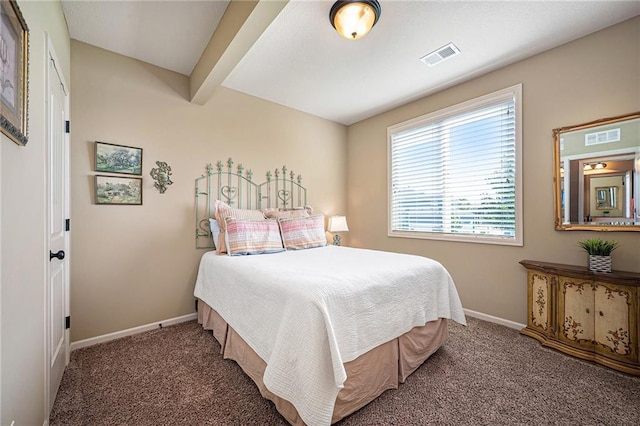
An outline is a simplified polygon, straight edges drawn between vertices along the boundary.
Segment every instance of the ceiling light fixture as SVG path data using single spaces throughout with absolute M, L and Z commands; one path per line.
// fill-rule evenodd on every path
M 342 0 L 335 2 L 331 8 L 329 16 L 331 24 L 342 37 L 352 40 L 356 40 L 361 38 L 366 35 L 377 22 L 381 13 L 381 6 L 377 0 Z
M 599 170 L 603 169 L 607 167 L 607 163 L 605 162 L 599 162 L 595 163 L 584 163 L 584 171 L 589 171 L 594 169 Z

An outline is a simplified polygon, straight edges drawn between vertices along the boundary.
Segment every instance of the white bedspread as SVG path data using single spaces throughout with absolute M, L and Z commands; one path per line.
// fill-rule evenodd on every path
M 332 246 L 262 255 L 244 256 L 217 255 L 213 252 L 204 253 L 201 261 L 194 294 L 218 312 L 267 364 L 263 380 L 268 390 L 292 403 L 304 421 L 311 426 L 330 424 L 336 397 L 346 378 L 344 363 L 353 360 L 369 350 L 429 321 L 445 317 L 466 325 L 462 306 L 450 275 L 440 263 L 424 257 L 379 251 Z

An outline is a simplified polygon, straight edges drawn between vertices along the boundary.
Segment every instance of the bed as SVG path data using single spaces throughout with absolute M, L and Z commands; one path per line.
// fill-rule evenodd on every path
M 276 186 L 273 191 L 255 183 L 256 204 L 247 209 L 229 206 L 242 193 L 251 193 L 251 189 L 239 190 L 229 179 L 228 172 L 241 181 L 245 174 L 234 171 L 228 161 L 226 172 L 218 162 L 218 171 L 196 179 L 196 210 L 199 196 L 207 195 L 202 217 L 196 212 L 197 239 L 209 225 L 209 238 L 217 249 L 203 253 L 193 294 L 198 299 L 198 320 L 220 343 L 222 355 L 237 362 L 288 422 L 295 425 L 329 425 L 358 410 L 388 389 L 396 388 L 447 340 L 447 319 L 465 324 L 464 313 L 452 279 L 444 267 L 437 261 L 420 256 L 326 245 L 323 216 L 311 214 L 299 177 L 276 172 L 275 176 L 284 180 L 276 184 L 267 176 L 267 182 Z M 269 194 L 276 194 L 276 206 L 268 206 Z M 212 229 L 220 225 L 223 239 Z M 282 247 L 276 248 L 279 237 Z

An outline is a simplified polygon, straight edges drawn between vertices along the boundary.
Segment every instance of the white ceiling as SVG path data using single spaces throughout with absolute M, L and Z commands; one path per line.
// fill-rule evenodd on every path
M 125 0 L 63 0 L 62 5 L 71 38 L 127 56 L 187 75 L 191 73 L 224 13 L 229 1 L 173 0 L 169 1 Z
M 524 1 L 520 0 L 486 1 L 417 1 L 381 0 L 382 14 L 378 23 L 366 37 L 356 41 L 344 40 L 334 31 L 327 17 L 333 1 L 291 0 L 221 84 L 226 87 L 347 125 L 544 51 L 640 14 L 640 1 Z M 228 5 L 228 1 L 195 1 L 183 0 L 161 1 L 63 1 L 63 8 L 72 38 L 188 75 L 192 71 Z M 427 66 L 418 59 L 451 41 L 461 50 L 461 54 L 432 67 Z

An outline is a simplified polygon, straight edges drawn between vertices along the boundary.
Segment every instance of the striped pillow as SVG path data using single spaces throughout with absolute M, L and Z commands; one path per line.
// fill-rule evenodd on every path
M 227 217 L 233 218 L 246 221 L 263 221 L 265 218 L 262 212 L 258 210 L 251 210 L 234 208 L 220 200 L 216 200 L 214 206 L 215 218 L 220 228 L 216 249 L 217 253 L 226 253 L 226 241 L 225 243 L 226 225 L 225 221 Z
M 288 218 L 280 218 L 278 221 L 285 249 L 292 250 L 304 249 L 323 246 L 327 245 L 324 226 L 324 215 L 319 214 L 310 217 Z
M 284 251 L 277 221 L 273 220 L 251 221 L 238 220 L 231 217 L 226 217 L 226 248 L 228 255 L 244 255 L 270 253 L 274 253 Z

